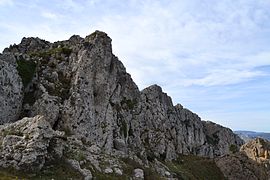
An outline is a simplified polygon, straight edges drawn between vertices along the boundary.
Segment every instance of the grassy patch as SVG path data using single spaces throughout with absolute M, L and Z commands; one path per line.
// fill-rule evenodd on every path
M 17 69 L 20 76 L 22 80 L 24 87 L 26 87 L 31 81 L 35 73 L 36 67 L 36 66 L 35 62 L 31 61 L 22 60 L 18 60 L 17 63 Z
M 73 159 L 79 161 L 79 162 L 85 160 L 86 158 L 85 154 L 79 149 L 70 149 L 72 150 L 68 150 L 65 155 L 65 157 L 70 158 L 68 159 Z
M 236 153 L 238 151 L 238 147 L 234 144 L 231 144 L 229 147 L 229 151 L 232 153 Z
M 214 145 L 214 146 L 218 144 L 220 139 L 219 140 L 218 134 L 217 136 L 218 131 L 214 133 L 213 132 L 212 136 L 206 135 L 206 139 L 209 144 Z
M 177 178 L 187 180 L 207 179 L 216 180 L 223 180 L 224 178 L 223 174 L 222 173 L 215 163 L 214 160 L 206 158 L 190 155 L 184 156 L 184 155 L 179 157 L 177 161 L 171 162 L 165 162 L 165 163 L 169 168 L 172 172 L 174 172 L 177 177 Z
M 54 48 L 44 51 L 42 51 L 30 53 L 28 54 L 32 57 L 40 57 L 45 59 L 49 59 L 52 55 L 56 56 L 60 54 L 65 54 L 63 55 L 68 56 L 72 53 L 72 49 L 67 47 L 56 47 L 58 48 Z
M 121 176 L 117 175 L 114 173 L 108 174 L 102 173 L 98 171 L 94 171 L 96 172 L 93 172 L 93 177 L 94 175 L 95 179 L 100 180 L 128 180 L 130 179 L 126 176 L 125 175 Z
M 4 137 L 8 135 L 9 135 L 23 136 L 23 133 L 17 130 L 13 127 L 12 128 L 4 129 L 1 131 L 1 136 Z
M 126 99 L 126 97 L 123 97 L 125 98 L 121 101 L 121 105 L 124 106 L 125 104 L 127 108 L 131 110 L 132 109 L 134 108 L 137 103 L 137 101 L 136 100 Z
M 0 179 L 3 180 L 10 180 L 23 179 L 40 180 L 40 179 L 45 180 L 57 179 L 66 180 L 74 180 L 74 179 L 78 180 L 82 180 L 83 178 L 81 174 L 75 170 L 63 160 L 59 158 L 59 160 L 45 164 L 44 168 L 40 171 L 32 174 L 11 169 L 0 169 Z

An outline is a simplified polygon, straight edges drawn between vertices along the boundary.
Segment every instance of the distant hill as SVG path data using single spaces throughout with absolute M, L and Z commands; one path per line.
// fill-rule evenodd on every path
M 249 131 L 234 131 L 234 133 L 235 133 L 246 142 L 249 140 L 254 139 L 258 137 L 260 137 L 264 139 L 270 140 L 270 133 L 259 132 Z

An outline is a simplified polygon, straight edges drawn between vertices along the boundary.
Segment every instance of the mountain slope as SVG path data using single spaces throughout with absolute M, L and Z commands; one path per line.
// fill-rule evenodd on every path
M 146 176 L 157 173 L 161 177 L 173 177 L 178 176 L 164 162 L 175 162 L 183 155 L 195 155 L 210 158 L 230 153 L 230 146 L 240 147 L 243 143 L 233 132 L 223 127 L 202 121 L 198 115 L 183 107 L 179 104 L 174 106 L 170 97 L 158 85 L 153 85 L 140 91 L 123 65 L 112 52 L 111 39 L 103 32 L 97 31 L 84 38 L 74 35 L 69 40 L 52 43 L 36 38 L 23 38 L 21 44 L 9 46 L 0 56 L 1 68 L 2 75 L 8 72 L 8 76 L 0 76 L 1 89 L 9 89 L 1 93 L 0 98 L 6 103 L 0 103 L 0 109 L 5 111 L 0 114 L 2 147 L 1 156 L 2 167 L 32 172 L 46 169 L 46 165 L 57 160 L 63 161 L 79 172 L 85 178 L 98 177 L 105 173 L 119 177 L 126 176 Z M 23 127 L 35 120 L 48 128 L 49 132 L 43 132 L 39 127 L 30 132 L 26 131 L 27 127 Z M 21 127 L 14 132 L 12 127 L 17 127 Z M 15 116 L 9 116 L 10 109 Z M 37 142 L 33 149 L 30 144 Z M 145 171 L 135 170 L 139 167 Z M 17 117 L 28 117 L 21 120 Z M 12 124 L 6 124 L 13 121 L 18 121 Z M 13 108 L 15 100 L 17 106 Z M 31 136 L 35 133 L 39 136 Z

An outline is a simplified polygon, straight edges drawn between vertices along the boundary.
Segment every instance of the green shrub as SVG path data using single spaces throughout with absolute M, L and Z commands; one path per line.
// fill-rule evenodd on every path
M 32 61 L 20 60 L 18 60 L 17 63 L 17 69 L 20 76 L 22 80 L 24 87 L 26 87 L 31 81 L 35 73 L 36 67 L 36 63 Z
M 123 119 L 121 119 L 121 123 L 120 130 L 121 134 L 124 135 L 125 138 L 127 138 L 128 134 L 128 126 L 125 120 Z
M 59 47 L 50 49 L 44 51 L 44 50 L 42 51 L 29 53 L 30 56 L 33 57 L 40 57 L 44 59 L 48 59 L 53 55 L 57 56 L 58 55 L 64 54 L 64 55 L 68 56 L 72 53 L 72 49 L 67 47 Z
M 130 110 L 134 108 L 137 103 L 136 100 L 126 99 L 126 97 L 123 97 L 125 98 L 121 101 L 121 105 L 123 106 L 126 105 L 129 110 L 130 108 Z
M 65 47 L 63 47 L 61 51 L 62 51 L 62 53 L 66 55 L 67 56 L 68 56 L 72 53 L 72 49 Z
M 78 161 L 82 161 L 86 159 L 86 158 L 85 154 L 81 151 L 78 150 L 75 155 L 75 159 Z
M 232 153 L 236 153 L 238 151 L 238 147 L 234 144 L 231 144 L 229 148 L 229 151 Z

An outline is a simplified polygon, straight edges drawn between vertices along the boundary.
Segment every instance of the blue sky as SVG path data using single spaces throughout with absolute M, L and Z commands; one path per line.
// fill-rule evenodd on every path
M 195 112 L 204 120 L 210 120 L 236 130 L 250 130 L 270 132 L 270 23 L 270 0 L 165 0 L 161 1 L 153 0 L 76 0 L 0 0 L 0 47 L 1 51 L 10 44 L 19 43 L 22 38 L 31 36 L 53 41 L 68 39 L 71 35 L 76 34 L 84 37 L 97 29 L 104 31 L 113 39 L 113 51 L 124 64 L 141 90 L 152 84 L 158 84 L 162 86 L 164 91 L 173 98 L 174 103 L 180 103 Z

